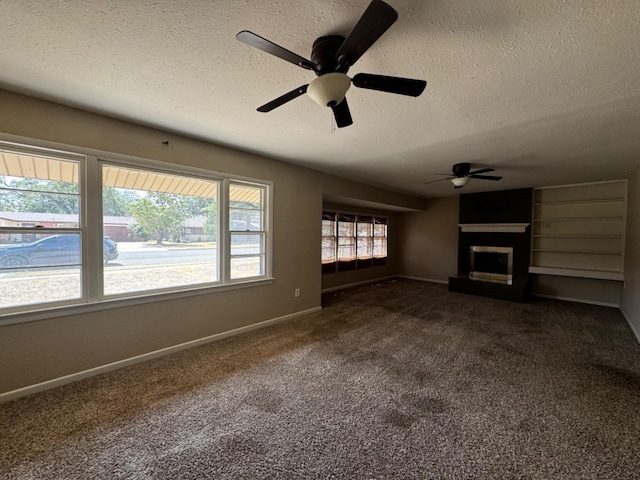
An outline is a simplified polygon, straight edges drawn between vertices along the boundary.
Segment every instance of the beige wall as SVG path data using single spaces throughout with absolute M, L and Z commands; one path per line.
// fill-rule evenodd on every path
M 398 273 L 402 275 L 432 280 L 447 282 L 449 277 L 457 273 L 458 218 L 459 196 L 428 200 L 424 211 L 404 213 L 400 214 L 399 237 L 399 248 L 402 253 L 399 258 Z
M 274 182 L 274 219 L 273 272 L 275 279 L 272 284 L 237 290 L 224 291 L 178 299 L 49 319 L 0 327 L 0 394 L 17 389 L 241 327 L 318 307 L 321 294 L 320 244 L 322 200 L 326 175 L 270 159 L 101 116 L 0 90 L 0 131 L 4 139 L 54 142 L 62 148 L 76 147 L 139 157 L 219 171 Z M 396 203 L 414 204 L 416 199 L 340 179 L 332 188 L 337 195 L 363 195 L 368 200 L 384 203 L 389 196 Z M 301 288 L 301 297 L 294 298 L 295 288 Z
M 630 178 L 628 184 L 628 198 L 627 231 L 625 249 L 625 281 L 621 297 L 621 308 L 629 321 L 639 341 L 640 341 L 640 168 L 639 167 Z
M 425 199 L 417 197 L 408 196 L 395 192 L 387 191 L 381 196 L 379 190 L 373 189 L 367 185 L 331 175 L 325 174 L 323 178 L 322 190 L 326 197 L 341 197 L 347 199 L 356 199 L 361 200 L 361 203 L 369 202 L 373 204 L 378 203 L 382 205 L 401 207 L 405 209 L 423 210 L 425 205 Z M 343 199 L 336 201 L 345 203 Z

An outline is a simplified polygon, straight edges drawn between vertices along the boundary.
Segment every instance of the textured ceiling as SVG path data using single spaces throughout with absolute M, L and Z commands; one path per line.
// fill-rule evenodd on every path
M 361 72 L 426 79 L 429 83 L 422 97 L 413 98 L 351 87 L 347 95 L 355 124 L 343 129 L 334 129 L 330 110 L 303 96 L 271 112 L 258 114 L 256 107 L 316 78 L 313 73 L 235 41 L 237 31 L 248 29 L 309 59 L 313 39 L 328 34 L 347 34 L 368 5 L 369 0 L 273 1 L 250 0 L 220 1 L 135 0 L 112 2 L 97 0 L 0 0 L 0 87 L 258 153 L 349 178 L 423 196 L 440 196 L 477 191 L 626 178 L 640 165 L 640 2 L 636 0 L 387 0 L 399 13 L 399 19 L 349 71 L 350 76 Z M 458 191 L 447 180 L 425 185 L 459 162 L 493 168 L 505 178 L 498 183 L 474 180 Z

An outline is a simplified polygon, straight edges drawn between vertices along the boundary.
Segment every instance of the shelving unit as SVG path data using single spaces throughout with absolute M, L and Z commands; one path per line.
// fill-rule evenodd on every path
M 534 273 L 615 280 L 623 280 L 624 252 L 624 240 L 626 216 L 626 200 L 627 184 L 626 180 L 552 187 L 538 188 L 534 190 L 531 262 L 529 272 Z

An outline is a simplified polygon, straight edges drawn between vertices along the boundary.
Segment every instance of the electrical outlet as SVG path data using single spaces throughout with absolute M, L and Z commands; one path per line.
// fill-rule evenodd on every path
M 296 288 L 294 291 L 294 296 L 296 297 L 300 297 L 300 288 Z

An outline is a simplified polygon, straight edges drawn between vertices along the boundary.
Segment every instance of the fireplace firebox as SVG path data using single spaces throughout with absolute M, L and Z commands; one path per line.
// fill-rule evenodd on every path
M 472 280 L 512 285 L 513 281 L 513 247 L 484 246 L 469 246 L 470 264 L 469 278 Z

